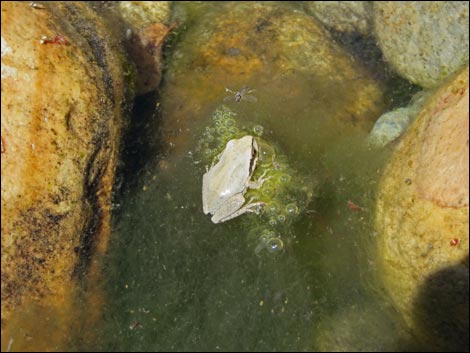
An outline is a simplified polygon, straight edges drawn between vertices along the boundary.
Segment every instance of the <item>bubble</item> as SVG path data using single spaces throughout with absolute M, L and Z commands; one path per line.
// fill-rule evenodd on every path
M 234 127 L 230 127 L 228 130 L 229 133 L 233 136 L 239 133 L 239 132 L 238 128 Z
M 260 243 L 266 244 L 267 242 L 272 236 L 269 231 L 270 230 L 264 230 L 261 234 L 259 238 Z
M 221 135 L 225 134 L 226 133 L 226 129 L 223 127 L 221 126 L 217 128 L 217 133 Z
M 276 236 L 275 232 L 273 230 L 265 229 L 264 229 L 261 234 L 260 238 L 263 237 L 267 238 L 265 239 L 267 240 L 271 238 Z
M 277 220 L 280 222 L 278 223 L 284 223 L 286 220 L 286 215 L 282 214 L 280 214 L 277 216 Z
M 292 177 L 289 174 L 283 173 L 278 177 L 279 181 L 283 183 L 287 183 L 291 181 Z
M 281 209 L 280 205 L 276 202 L 270 202 L 267 207 L 264 209 L 268 210 L 266 211 L 272 214 L 275 214 L 279 213 L 280 209 Z
M 210 134 L 206 134 L 206 141 L 209 142 L 213 142 L 215 138 L 214 137 L 214 136 Z
M 264 131 L 264 130 L 263 126 L 259 125 L 257 125 L 253 127 L 253 133 L 258 136 L 262 136 L 262 135 Z
M 268 240 L 266 244 L 266 249 L 271 253 L 279 253 L 284 249 L 284 245 L 282 240 L 278 237 L 273 237 Z
M 235 122 L 236 123 L 234 119 L 228 118 L 227 118 L 224 123 L 225 126 L 227 127 L 231 127 L 235 126 Z
M 271 226 L 276 226 L 278 222 L 276 218 L 275 217 L 271 217 L 268 221 L 268 224 Z
M 296 203 L 291 203 L 286 206 L 286 211 L 290 214 L 292 215 L 297 214 L 299 213 L 299 209 Z
M 267 196 L 273 195 L 274 192 L 272 188 L 270 187 L 263 187 L 263 194 Z

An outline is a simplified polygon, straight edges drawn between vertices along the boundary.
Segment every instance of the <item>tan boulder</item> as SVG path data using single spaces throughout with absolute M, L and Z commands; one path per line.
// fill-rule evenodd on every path
M 382 263 L 381 272 L 385 286 L 396 307 L 402 314 L 409 326 L 425 341 L 446 349 L 457 348 L 468 347 L 468 317 L 469 183 L 469 73 L 468 68 L 438 90 L 427 102 L 408 132 L 399 144 L 384 172 L 378 195 L 376 226 L 379 237 L 378 253 Z
M 173 148 L 182 148 L 190 139 L 194 122 L 209 117 L 216 106 L 224 103 L 234 107 L 249 119 L 256 114 L 269 121 L 269 129 L 285 134 L 284 144 L 297 151 L 303 148 L 303 142 L 312 138 L 311 131 L 318 128 L 318 122 L 334 126 L 335 136 L 352 131 L 369 131 L 374 120 L 382 113 L 384 106 L 382 86 L 359 61 L 355 59 L 339 46 L 325 29 L 313 17 L 279 3 L 258 3 L 237 2 L 221 4 L 206 16 L 202 15 L 174 47 L 165 78 L 165 88 L 162 93 L 163 136 Z M 244 85 L 257 90 L 252 93 L 257 99 L 256 104 L 242 100 L 238 105 L 234 100 L 234 93 L 242 89 Z M 301 126 L 298 130 L 285 128 L 286 124 Z M 324 138 L 330 140 L 330 136 Z
M 123 72 L 124 56 L 117 41 L 111 38 L 104 22 L 85 2 L 51 2 L 38 4 L 27 2 L 1 2 L 2 17 L 1 30 L 2 58 L 1 135 L 2 140 L 1 177 L 1 242 L 2 350 L 54 350 L 71 349 L 72 332 L 99 317 L 101 297 L 98 291 L 94 291 L 99 277 L 99 259 L 106 249 L 109 235 L 111 194 L 119 142 L 125 87 L 125 76 Z M 84 340 L 90 331 L 81 330 Z

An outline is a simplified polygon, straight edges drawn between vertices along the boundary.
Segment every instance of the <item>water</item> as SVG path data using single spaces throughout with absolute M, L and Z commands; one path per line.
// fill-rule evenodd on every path
M 204 31 L 228 8 L 239 11 L 234 4 L 177 3 L 174 10 L 186 26 L 173 40 L 166 56 L 169 62 L 161 92 L 158 115 L 145 118 L 134 132 L 125 148 L 122 193 L 115 198 L 114 230 L 106 266 L 106 290 L 105 319 L 98 331 L 99 341 L 84 343 L 85 349 L 116 350 L 292 351 L 319 350 L 402 350 L 419 347 L 407 332 L 383 292 L 377 274 L 373 222 L 376 187 L 389 151 L 370 150 L 364 142 L 375 118 L 392 105 L 379 91 L 402 87 L 395 97 L 409 96 L 411 88 L 382 72 L 360 86 L 373 87 L 366 94 L 354 88 L 354 75 L 344 80 L 300 68 L 283 71 L 267 52 L 260 70 L 250 53 L 243 59 L 239 54 L 256 49 L 256 36 L 236 43 L 231 36 L 247 34 L 242 31 L 228 31 L 226 58 L 230 66 L 219 68 L 216 60 L 203 63 L 199 43 L 215 43 L 214 35 Z M 244 215 L 222 224 L 213 224 L 202 211 L 201 189 L 206 163 L 196 158 L 196 147 L 205 127 L 211 123 L 211 114 L 224 101 L 226 87 L 238 92 L 245 85 L 255 90 L 256 101 L 225 102 L 238 114 L 240 124 L 261 124 L 265 132 L 263 136 L 280 148 L 294 171 L 311 180 L 313 198 L 289 229 L 284 251 L 279 255 L 256 254 L 250 235 L 253 220 L 258 215 Z M 354 105 L 365 96 L 373 96 L 374 105 L 365 109 Z M 270 14 L 264 22 L 256 20 L 261 33 L 273 26 Z M 301 7 L 281 4 L 281 15 Z M 359 68 L 361 75 L 374 77 L 370 67 Z M 242 60 L 250 74 L 235 70 Z M 348 208 L 348 200 L 360 208 Z

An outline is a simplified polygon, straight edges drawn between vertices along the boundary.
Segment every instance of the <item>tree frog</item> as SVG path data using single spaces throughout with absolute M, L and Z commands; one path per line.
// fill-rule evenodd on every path
M 244 195 L 248 188 L 260 188 L 267 178 L 263 178 L 265 173 L 256 181 L 251 181 L 257 163 L 259 150 L 257 142 L 253 136 L 248 135 L 238 139 L 233 139 L 228 142 L 217 163 L 210 168 L 203 176 L 202 196 L 203 200 L 203 210 L 205 215 L 209 213 L 213 215 L 211 219 L 213 223 L 218 223 L 227 221 L 247 212 L 256 212 L 256 208 L 264 205 L 264 202 L 257 202 L 251 203 L 251 199 L 246 205 Z

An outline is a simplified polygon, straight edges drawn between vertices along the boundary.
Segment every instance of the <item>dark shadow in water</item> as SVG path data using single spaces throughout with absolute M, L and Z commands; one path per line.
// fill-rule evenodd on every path
M 159 135 L 160 112 L 157 106 L 158 95 L 155 91 L 135 98 L 133 110 L 124 130 L 115 187 L 115 199 L 120 200 L 123 195 L 138 186 L 142 178 L 142 173 L 146 170 L 149 163 L 154 163 L 160 159 L 159 157 L 161 150 L 161 139 Z
M 413 315 L 418 326 L 419 332 L 425 333 L 427 337 L 430 337 L 430 341 L 425 343 L 430 351 L 469 351 L 469 268 L 468 263 L 469 261 L 468 254 L 466 258 L 460 265 L 451 266 L 439 271 L 428 278 L 425 285 L 421 289 L 418 297 L 415 303 Z
M 397 75 L 387 64 L 380 48 L 376 45 L 376 38 L 364 36 L 359 33 L 343 33 L 330 29 L 329 31 L 333 37 L 342 47 L 345 51 L 354 57 L 365 66 L 371 76 L 379 82 L 385 82 L 385 91 L 384 96 L 387 100 L 388 111 L 400 107 L 407 106 L 413 95 L 422 89 L 418 86 L 413 84 Z

